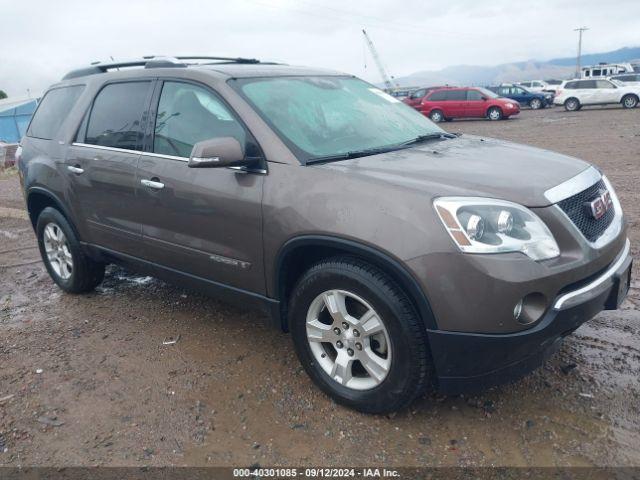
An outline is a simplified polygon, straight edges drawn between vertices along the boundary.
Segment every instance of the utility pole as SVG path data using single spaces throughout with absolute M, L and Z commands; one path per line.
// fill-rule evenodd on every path
M 576 74 L 575 77 L 580 79 L 581 61 L 582 39 L 583 32 L 589 30 L 589 28 L 584 26 L 575 29 L 573 30 L 579 32 L 579 36 L 577 56 L 576 70 Z

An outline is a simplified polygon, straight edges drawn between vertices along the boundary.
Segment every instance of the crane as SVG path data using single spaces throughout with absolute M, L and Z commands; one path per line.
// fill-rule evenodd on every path
M 387 90 L 392 90 L 393 88 L 398 86 L 387 73 L 384 67 L 376 49 L 372 41 L 368 35 L 365 29 L 361 29 L 363 34 L 367 45 L 375 62 Z

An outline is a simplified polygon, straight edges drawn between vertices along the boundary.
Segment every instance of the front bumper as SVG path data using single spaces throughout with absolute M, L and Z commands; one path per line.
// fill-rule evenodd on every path
M 443 393 L 454 394 L 481 389 L 514 381 L 538 367 L 559 348 L 562 339 L 601 311 L 607 309 L 616 309 L 626 295 L 629 285 L 632 259 L 629 253 L 629 242 L 627 239 L 624 250 L 609 267 L 597 277 L 574 289 L 559 295 L 541 321 L 530 329 L 510 334 L 487 334 L 454 332 L 435 330 L 429 332 L 431 350 L 436 369 L 439 390 Z

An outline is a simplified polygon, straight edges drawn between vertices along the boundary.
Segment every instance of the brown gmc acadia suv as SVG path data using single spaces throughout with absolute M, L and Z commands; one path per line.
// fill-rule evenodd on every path
M 298 357 L 315 384 L 339 402 L 365 412 L 388 412 L 404 407 L 431 387 L 448 394 L 514 380 L 540 365 L 571 332 L 603 309 L 616 309 L 627 293 L 632 262 L 622 209 L 609 180 L 597 168 L 575 158 L 504 141 L 446 133 L 414 109 L 351 75 L 322 70 L 216 57 L 146 57 L 140 61 L 96 65 L 71 72 L 45 94 L 18 151 L 19 170 L 28 210 L 48 273 L 66 293 L 89 292 L 102 281 L 106 264 L 116 263 L 267 312 L 277 328 L 291 332 Z

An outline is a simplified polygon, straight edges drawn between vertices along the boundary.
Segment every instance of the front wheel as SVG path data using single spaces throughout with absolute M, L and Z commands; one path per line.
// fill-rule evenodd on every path
M 38 217 L 36 227 L 37 240 L 42 258 L 48 273 L 57 285 L 63 290 L 70 293 L 82 293 L 91 291 L 103 280 L 105 268 L 104 264 L 96 262 L 90 258 L 84 253 L 73 229 L 65 217 L 57 210 L 51 207 L 46 207 Z
M 503 118 L 503 114 L 502 110 L 498 107 L 492 107 L 487 111 L 487 116 L 490 120 L 495 121 L 500 120 Z
M 623 107 L 628 109 L 635 108 L 638 104 L 638 97 L 632 94 L 628 94 L 623 97 L 621 102 Z
M 297 283 L 290 300 L 289 323 L 298 357 L 312 380 L 326 393 L 340 403 L 366 413 L 384 413 L 398 410 L 405 407 L 426 390 L 432 378 L 426 331 L 410 301 L 394 282 L 378 269 L 357 259 L 349 257 L 335 257 L 321 262 L 310 268 Z

